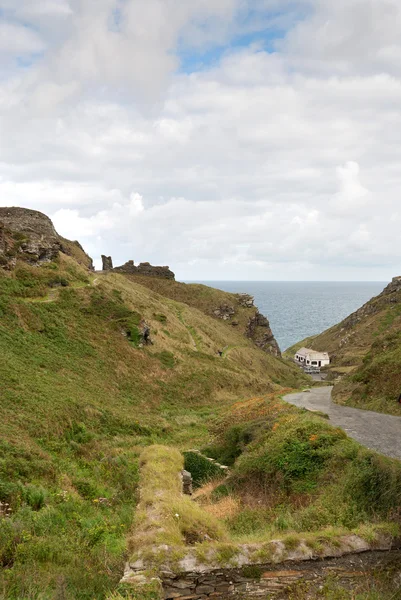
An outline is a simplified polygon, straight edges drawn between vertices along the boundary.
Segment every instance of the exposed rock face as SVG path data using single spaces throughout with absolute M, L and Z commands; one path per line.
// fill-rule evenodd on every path
M 33 210 L 16 207 L 0 207 L 0 266 L 7 268 L 13 268 L 18 257 L 33 265 L 38 265 L 50 262 L 57 258 L 60 252 L 74 256 L 78 262 L 93 270 L 92 259 L 86 254 L 78 242 L 71 242 L 58 235 L 51 220 L 44 214 Z
M 113 270 L 113 262 L 111 256 L 107 257 L 104 255 L 101 256 L 102 260 L 102 270 L 105 271 L 109 271 Z
M 213 313 L 216 317 L 226 321 L 231 319 L 235 314 L 235 310 L 234 307 L 226 304 L 224 304 L 214 310 Z
M 383 309 L 383 305 L 387 303 L 396 303 L 401 302 L 401 275 L 393 278 L 391 283 L 386 286 L 381 294 L 365 303 L 363 306 L 346 318 L 341 324 L 341 331 L 347 331 L 370 316 L 379 312 Z M 340 347 L 347 342 L 340 343 Z
M 162 278 L 166 279 L 175 280 L 175 274 L 170 270 L 168 266 L 152 266 L 149 262 L 140 263 L 137 267 L 132 259 L 122 266 L 114 268 L 113 271 L 122 273 L 131 274 L 137 274 L 142 275 Z
M 15 258 L 19 255 L 24 255 L 25 260 L 33 264 L 42 264 L 54 260 L 58 255 L 62 247 L 60 239 L 50 219 L 45 215 L 39 212 L 27 209 L 19 208 L 0 208 L 0 221 L 4 226 L 4 230 L 9 232 L 11 237 L 16 241 L 13 248 L 8 247 L 6 251 L 11 258 Z M 3 232 L 3 241 L 5 236 Z
M 240 306 L 247 308 L 254 308 L 254 297 L 248 294 L 244 293 L 240 294 L 238 294 L 238 302 Z
M 268 319 L 263 315 L 257 311 L 255 315 L 249 319 L 246 331 L 246 336 L 254 341 L 255 345 L 263 350 L 276 356 L 281 356 L 281 351 L 271 329 Z

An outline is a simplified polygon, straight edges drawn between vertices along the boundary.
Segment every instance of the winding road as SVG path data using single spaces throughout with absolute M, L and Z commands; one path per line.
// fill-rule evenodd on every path
M 401 460 L 401 417 L 389 415 L 338 405 L 332 402 L 331 397 L 332 387 L 322 387 L 320 388 L 313 388 L 308 392 L 302 392 L 285 396 L 284 400 L 293 405 L 313 411 L 321 411 L 329 416 L 330 423 L 345 430 L 349 436 L 368 448 L 376 451 L 389 457 Z

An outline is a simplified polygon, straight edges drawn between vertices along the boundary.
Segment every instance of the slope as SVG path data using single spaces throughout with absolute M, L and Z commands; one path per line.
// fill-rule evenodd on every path
M 286 356 L 290 357 L 300 347 L 304 345 L 320 351 L 329 351 L 331 358 L 331 364 L 328 370 L 329 378 L 335 382 L 333 397 L 336 402 L 358 407 L 397 415 L 401 415 L 401 406 L 399 399 L 401 392 L 401 374 L 399 366 L 401 359 L 401 277 L 396 277 L 382 292 L 339 324 L 316 336 L 304 340 L 286 351 Z
M 16 249 L 6 270 L 0 272 L 0 549 L 0 599 L 103 599 L 120 579 L 124 563 L 126 536 L 131 524 L 138 483 L 138 457 L 142 447 L 152 443 L 174 444 L 183 449 L 210 442 L 210 425 L 233 401 L 253 395 L 301 385 L 299 371 L 254 345 L 241 328 L 212 317 L 197 307 L 172 299 L 120 274 L 96 274 L 64 252 L 63 247 L 49 260 L 28 259 Z M 212 305 L 220 302 L 219 291 L 208 290 Z M 149 327 L 152 343 L 146 344 L 143 337 L 144 326 Z M 218 349 L 232 348 L 225 356 L 219 356 Z

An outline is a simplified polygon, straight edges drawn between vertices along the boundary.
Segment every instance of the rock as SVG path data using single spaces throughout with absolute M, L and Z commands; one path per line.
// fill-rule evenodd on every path
M 193 490 L 193 481 L 191 473 L 185 470 L 184 469 L 181 473 L 183 486 L 183 493 L 186 495 L 192 496 Z
M 195 591 L 196 591 L 197 594 L 209 594 L 214 592 L 215 590 L 215 588 L 207 585 L 199 585 L 201 586 L 197 586 Z
M 216 307 L 213 311 L 213 315 L 217 317 L 226 321 L 229 320 L 235 315 L 235 311 L 234 307 L 227 304 L 225 304 L 218 307 Z
M 246 308 L 254 308 L 254 297 L 248 294 L 244 293 L 237 295 L 239 305 Z
M 141 344 L 144 345 L 153 345 L 153 342 L 150 336 L 150 327 L 144 319 L 140 322 Z
M 246 330 L 246 336 L 254 341 L 255 345 L 265 351 L 275 356 L 281 356 L 281 351 L 271 329 L 268 319 L 257 310 L 254 316 L 249 319 Z
M 44 214 L 33 210 L 16 207 L 0 207 L 0 266 L 13 269 L 18 258 L 35 266 L 51 262 L 57 258 L 60 252 L 69 255 L 73 255 L 76 260 L 88 268 L 93 268 L 92 260 L 77 242 L 72 242 L 60 236 L 56 231 L 51 220 Z
M 137 266 L 135 266 L 134 261 L 130 260 L 122 266 L 114 268 L 113 271 L 128 274 L 133 274 L 149 276 L 162 278 L 171 280 L 175 280 L 175 274 L 170 270 L 168 266 L 152 266 L 149 262 L 141 263 Z
M 101 256 L 102 260 L 102 270 L 105 271 L 112 271 L 113 269 L 113 264 L 111 256 L 108 257 L 104 255 Z

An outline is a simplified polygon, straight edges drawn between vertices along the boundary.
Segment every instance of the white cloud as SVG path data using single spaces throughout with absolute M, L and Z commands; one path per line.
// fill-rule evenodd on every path
M 31 30 L 26 27 L 9 23 L 0 23 L 0 51 L 3 61 L 6 55 L 17 56 L 22 56 L 41 52 L 46 48 L 40 37 Z
M 79 239 L 95 257 L 111 253 L 118 263 L 130 258 L 168 264 L 183 278 L 332 278 L 385 279 L 395 274 L 401 255 L 395 242 L 401 223 L 398 209 L 401 151 L 401 10 L 395 0 L 282 2 L 259 0 L 253 2 L 198 0 L 190 3 L 179 0 L 98 0 L 48 0 L 43 3 L 0 1 L 8 30 L 16 33 L 11 55 L 42 53 L 35 64 L 11 71 L 8 61 L 0 81 L 0 205 L 25 205 L 51 214 L 61 234 Z M 220 59 L 194 73 L 177 72 L 180 48 L 202 53 L 221 41 L 227 45 Z M 227 43 L 231 36 L 259 31 L 262 23 L 270 37 L 279 23 L 290 29 L 272 54 L 250 38 L 249 45 L 233 48 Z M 255 14 L 245 13 L 251 4 Z

